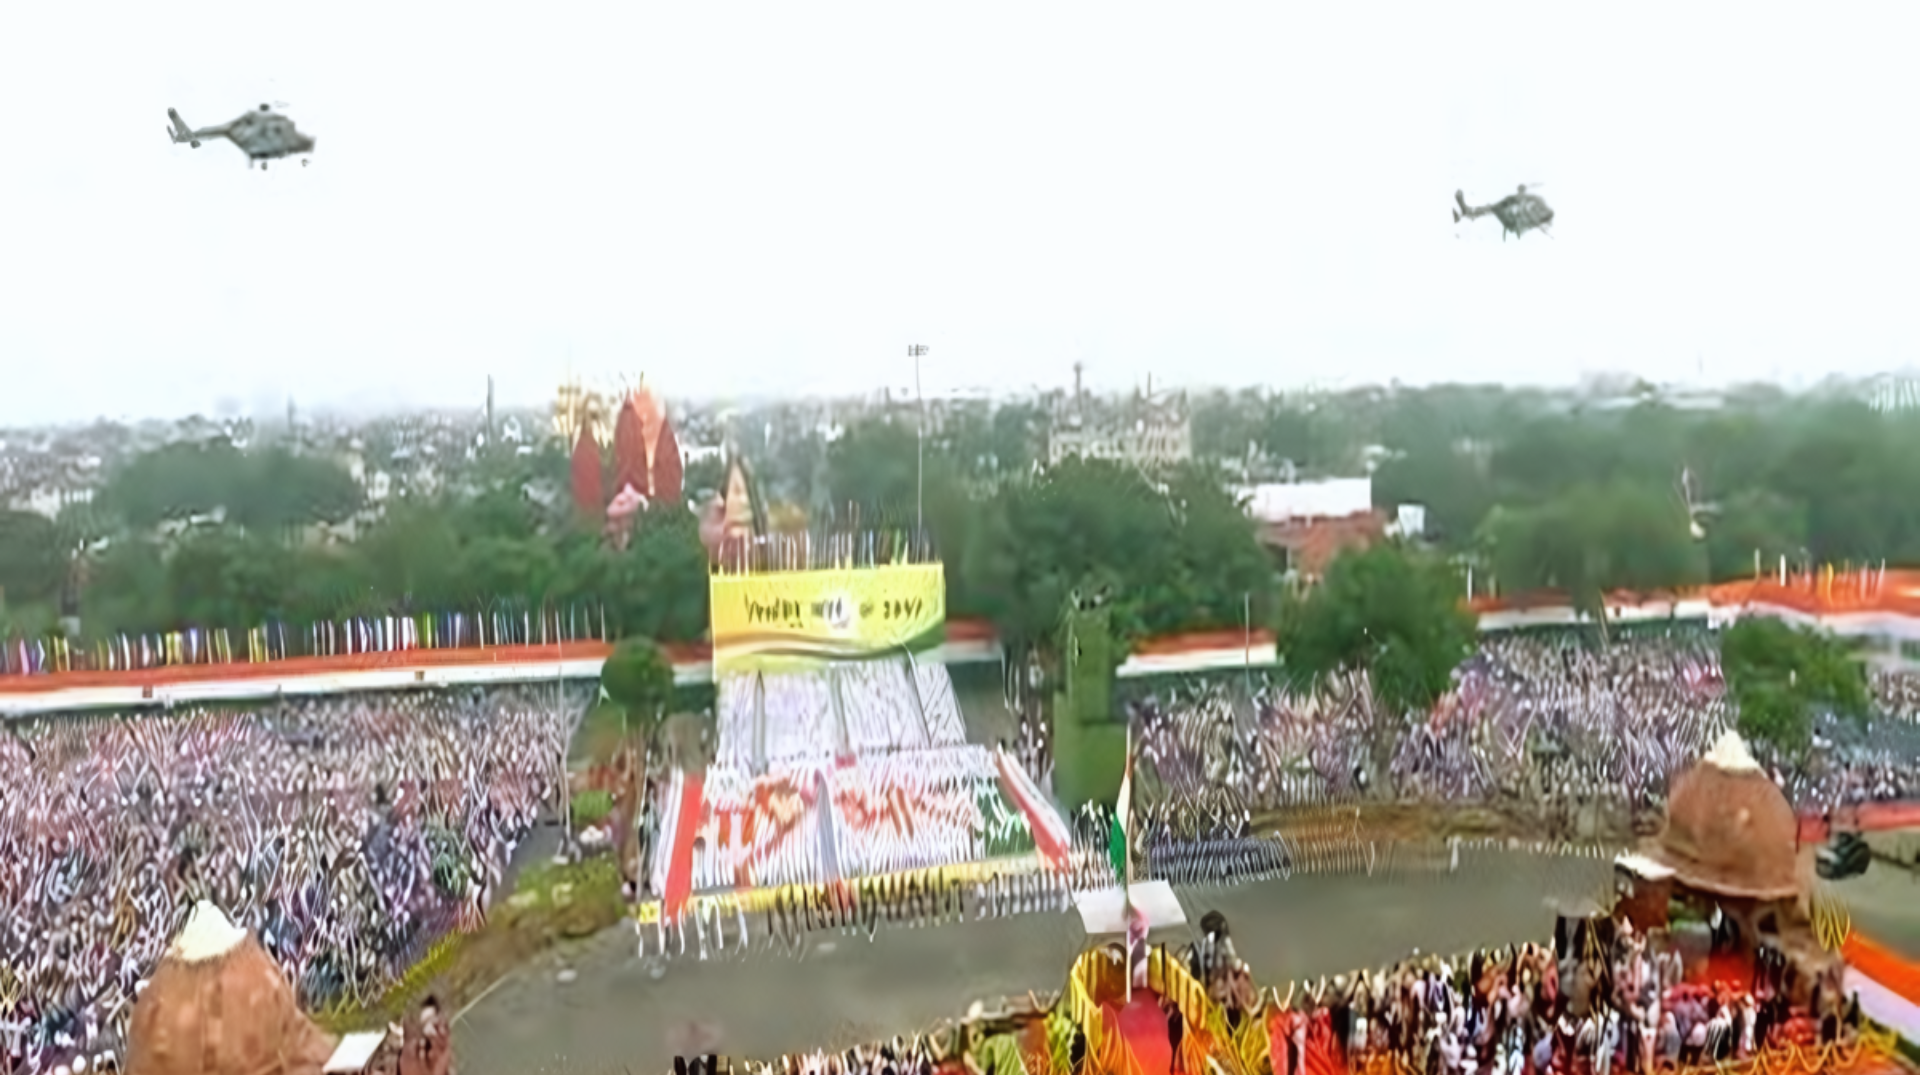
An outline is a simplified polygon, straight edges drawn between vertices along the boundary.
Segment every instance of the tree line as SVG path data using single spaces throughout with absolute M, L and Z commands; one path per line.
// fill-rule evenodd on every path
M 659 506 L 641 515 L 624 550 L 616 550 L 565 502 L 565 448 L 555 447 L 531 456 L 493 455 L 430 491 L 402 491 L 374 513 L 360 482 L 340 463 L 283 446 L 245 449 L 219 441 L 169 445 L 133 458 L 112 474 L 90 501 L 66 507 L 54 520 L 20 510 L 0 514 L 0 586 L 13 633 L 51 633 L 57 614 L 79 616 L 85 639 L 203 627 L 236 630 L 279 622 L 298 624 L 365 617 L 465 611 L 591 608 L 616 632 L 674 641 L 698 640 L 707 625 L 706 557 L 694 515 L 684 506 Z
M 1750 576 L 1757 551 L 1764 564 L 1920 562 L 1920 416 L 1910 411 L 1880 411 L 1847 386 L 1794 396 L 1770 386 L 1748 386 L 1690 400 L 1640 383 L 1582 397 L 1494 387 L 1373 388 L 1306 399 L 1215 395 L 1196 409 L 1196 452 L 1290 463 L 1298 473 L 1357 475 L 1371 464 L 1377 505 L 1424 504 L 1433 542 L 1492 577 L 1504 593 L 1556 587 L 1590 607 L 1603 588 L 1663 588 Z
M 1731 390 L 1710 407 L 1627 386 L 1606 400 L 1491 387 L 1444 386 L 1299 396 L 1218 393 L 1194 401 L 1194 463 L 1156 472 L 1079 459 L 1044 468 L 1048 414 L 1034 403 L 962 409 L 928 430 L 922 474 L 917 419 L 868 418 L 828 439 L 801 425 L 774 441 L 754 430 L 761 495 L 805 510 L 817 529 L 925 526 L 947 566 L 950 614 L 987 618 L 1014 649 L 1050 650 L 1063 607 L 1074 593 L 1108 595 L 1121 645 L 1158 634 L 1244 625 L 1275 626 L 1306 668 L 1392 650 L 1378 629 L 1447 619 L 1427 599 L 1373 612 L 1374 595 L 1458 597 L 1471 567 L 1479 590 L 1562 589 L 1591 611 L 1605 588 L 1657 589 L 1751 574 L 1754 561 L 1920 563 L 1920 417 L 1879 411 L 1843 394 L 1790 395 L 1764 386 Z M 567 446 L 557 441 L 530 454 L 485 453 L 430 491 L 400 490 L 377 511 L 345 466 L 289 445 L 240 446 L 217 441 L 173 444 L 129 460 L 92 499 L 50 519 L 24 511 L 0 512 L 0 601 L 12 632 L 44 632 L 64 606 L 81 616 L 85 635 L 521 605 L 603 607 L 615 632 L 671 642 L 698 639 L 707 626 L 706 556 L 694 513 L 681 506 L 649 508 L 625 550 L 615 550 L 568 505 Z M 1288 598 L 1231 488 L 1251 478 L 1358 474 L 1372 468 L 1378 506 L 1427 506 L 1430 548 L 1353 561 L 1311 604 Z M 720 465 L 703 461 L 686 474 L 689 494 L 721 487 Z M 1439 659 L 1387 681 L 1412 688 L 1433 686 Z M 1323 625 L 1341 610 L 1370 613 Z

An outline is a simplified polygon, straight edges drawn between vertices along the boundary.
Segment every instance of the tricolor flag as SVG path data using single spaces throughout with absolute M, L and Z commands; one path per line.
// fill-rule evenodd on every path
M 1131 725 L 1128 726 L 1127 749 L 1123 777 L 1115 807 L 1109 847 L 1115 875 L 1123 890 L 1129 886 L 1131 880 L 1130 867 L 1131 839 L 1129 833 L 1133 755 L 1131 741 Z
M 996 751 L 996 763 L 1003 790 L 1026 819 L 1039 851 L 1047 863 L 1058 871 L 1070 867 L 1071 837 L 1064 820 L 1009 752 L 1003 748 Z

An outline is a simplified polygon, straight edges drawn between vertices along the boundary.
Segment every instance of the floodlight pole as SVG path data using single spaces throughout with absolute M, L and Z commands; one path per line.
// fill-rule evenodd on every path
M 926 422 L 925 400 L 921 390 L 920 358 L 928 353 L 928 347 L 923 345 L 911 345 L 908 352 L 915 362 L 915 387 L 918 410 L 918 427 L 916 481 L 916 529 L 915 544 L 919 545 L 924 534 L 924 442 Z

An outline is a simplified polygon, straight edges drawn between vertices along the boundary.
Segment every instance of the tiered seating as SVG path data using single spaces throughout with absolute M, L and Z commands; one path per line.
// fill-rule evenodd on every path
M 718 744 L 715 761 L 744 769 L 750 769 L 754 763 L 757 673 L 728 673 L 720 678 L 717 693 L 717 710 Z
M 767 775 L 755 778 L 740 769 L 716 767 L 706 773 L 706 817 L 699 834 L 702 842 L 694 866 L 694 889 L 729 888 L 742 883 L 760 886 L 811 882 L 823 879 L 817 776 L 831 762 L 823 757 L 810 762 L 793 762 L 771 766 Z
M 906 752 L 866 759 L 832 773 L 833 822 L 842 872 L 851 876 L 894 872 L 973 860 L 981 856 L 983 796 L 992 792 L 997 781 L 991 757 L 983 747 L 964 746 Z
M 838 738 L 834 721 L 830 689 L 826 677 L 817 673 L 770 673 L 763 676 L 766 750 L 768 762 L 779 762 L 831 753 L 837 749 Z
M 903 664 L 898 658 L 839 665 L 834 670 L 840 689 L 841 704 L 853 750 L 858 753 L 926 747 L 927 741 L 919 721 L 911 687 Z
M 966 741 L 964 721 L 959 707 L 950 675 L 945 665 L 936 663 L 926 664 L 915 662 L 910 665 L 917 688 L 929 738 L 935 746 L 957 745 Z

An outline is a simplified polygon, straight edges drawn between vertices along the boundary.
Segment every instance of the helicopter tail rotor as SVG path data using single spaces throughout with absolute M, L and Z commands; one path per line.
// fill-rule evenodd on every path
M 195 148 L 199 148 L 200 142 L 193 137 L 192 129 L 186 125 L 178 112 L 173 107 L 167 110 L 170 121 L 169 135 L 173 144 L 186 143 Z

